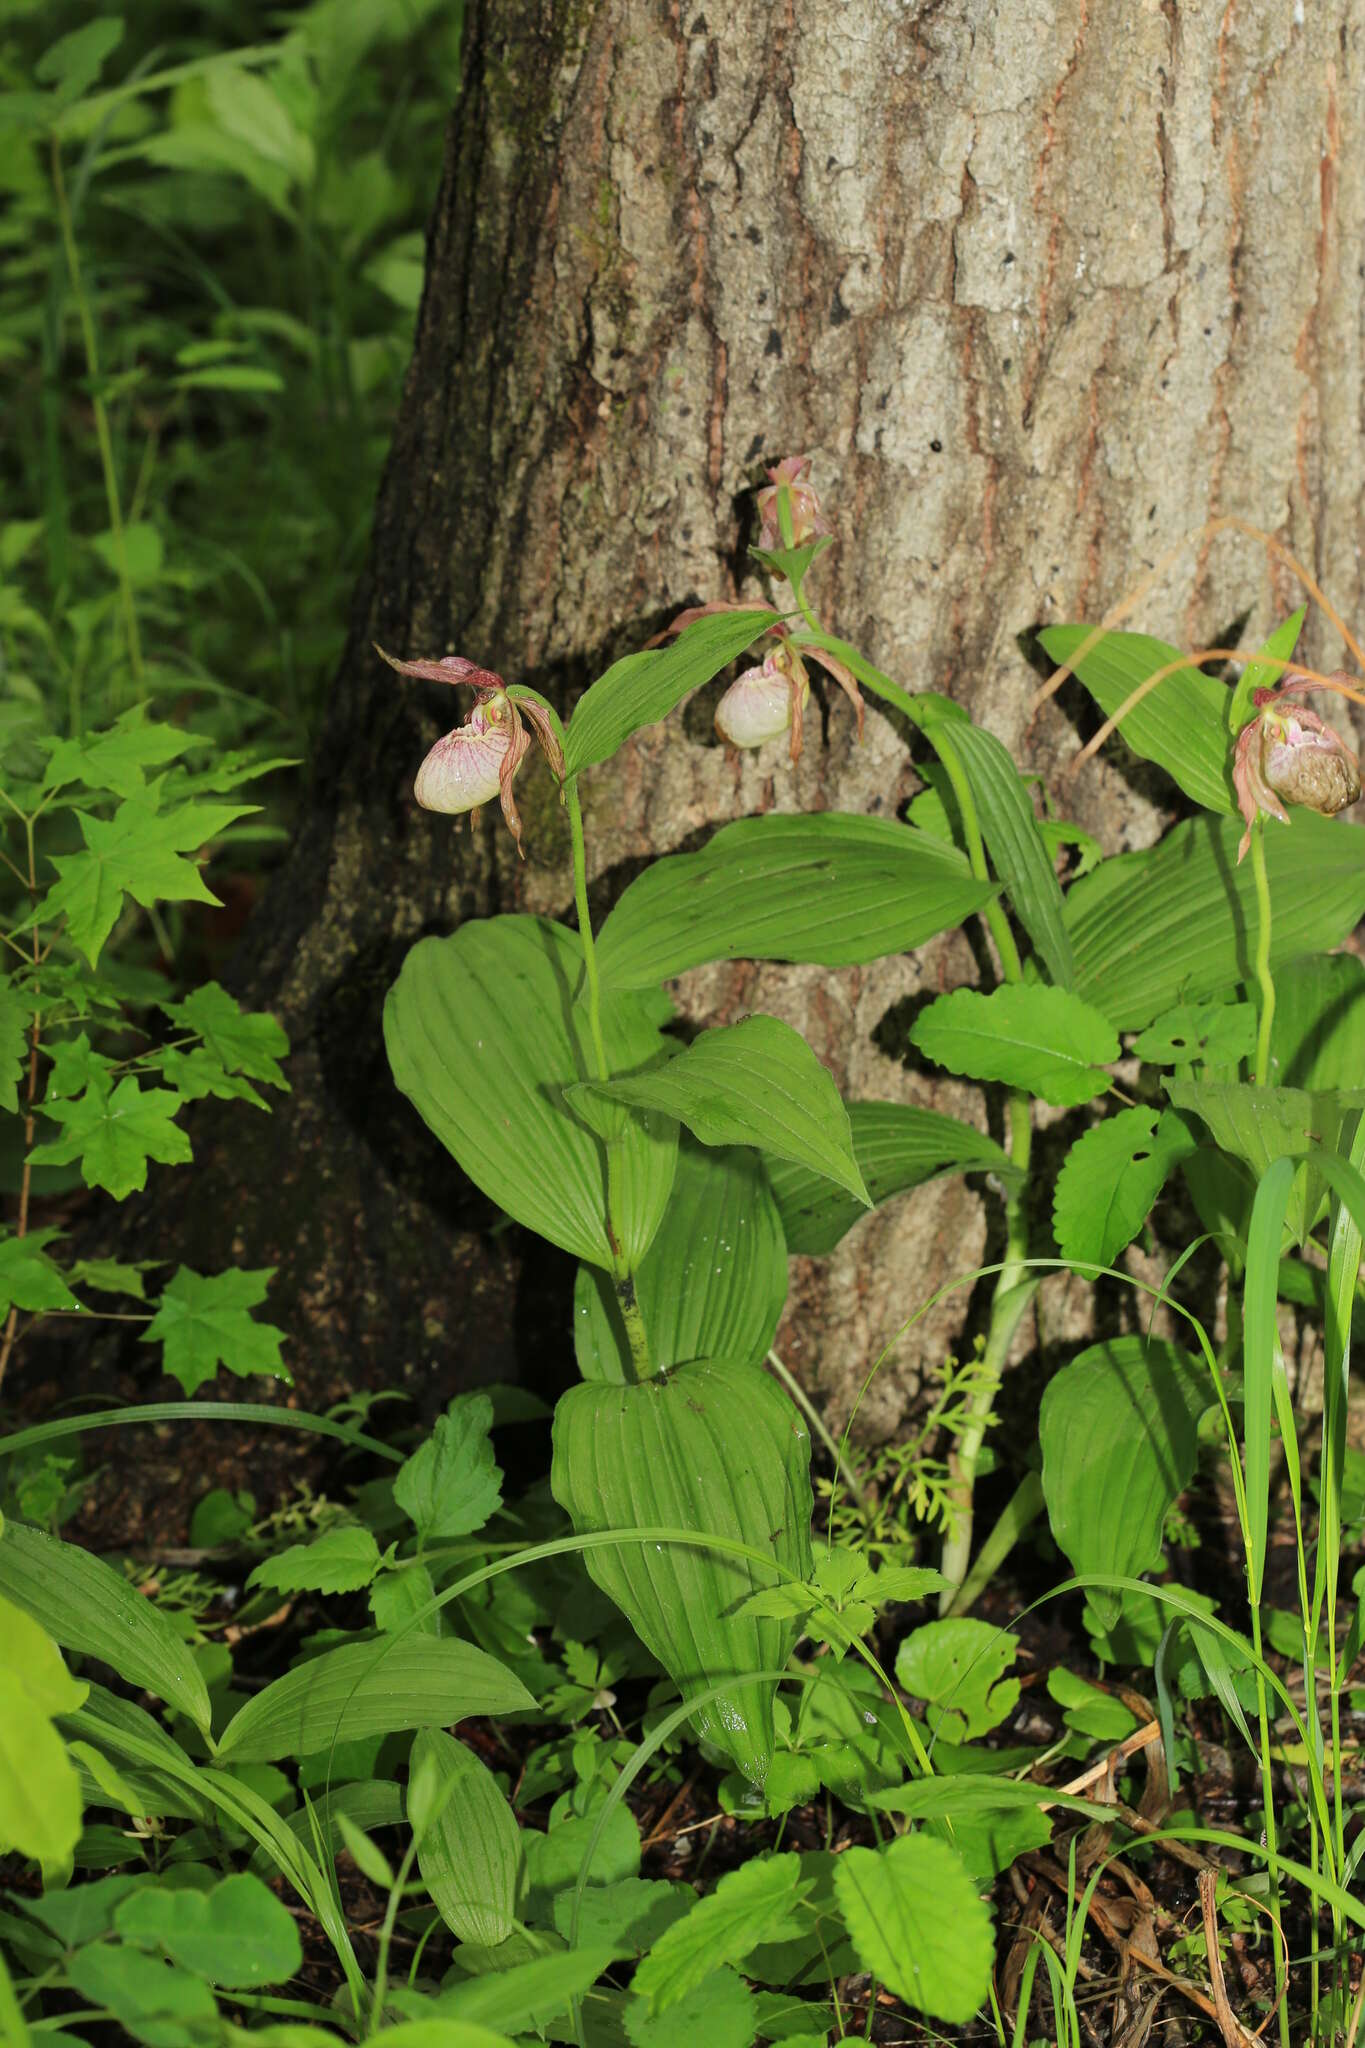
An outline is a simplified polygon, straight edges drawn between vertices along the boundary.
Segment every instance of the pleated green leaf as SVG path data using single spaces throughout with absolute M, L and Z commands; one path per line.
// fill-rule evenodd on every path
M 1271 1036 L 1271 1071 L 1277 1082 L 1310 1092 L 1358 1086 L 1365 1077 L 1365 963 L 1350 953 L 1294 959 L 1277 978 L 1275 1011 Z
M 979 1081 L 1001 1081 L 1059 1106 L 1075 1106 L 1107 1090 L 1111 1079 L 1103 1069 L 1119 1058 L 1120 1048 L 1114 1028 L 1098 1010 L 1071 992 L 1036 984 L 1002 985 L 987 994 L 963 987 L 939 998 L 920 1014 L 911 1033 L 912 1042 L 931 1059 L 954 1073 Z
M 1153 850 L 1111 859 L 1073 888 L 1067 897 L 1067 918 L 1076 964 L 1075 990 L 1122 1030 L 1139 1029 L 1176 1004 L 1239 985 L 1251 977 L 1257 919 L 1252 862 L 1236 864 L 1241 819 L 1196 818 L 1178 826 Z M 1275 971 L 1306 952 L 1331 950 L 1365 914 L 1365 843 L 1348 824 L 1296 808 L 1287 827 L 1272 820 L 1266 828 L 1265 845 L 1272 903 L 1271 960 Z
M 637 1386 L 582 1384 L 561 1397 L 555 1416 L 551 1489 L 579 1532 L 647 1526 L 684 1528 L 744 1542 L 803 1580 L 811 1573 L 809 1440 L 799 1412 L 761 1371 L 731 1363 L 686 1364 Z M 756 1564 L 695 1546 L 628 1542 L 588 1550 L 583 1559 L 593 1579 L 619 1607 L 687 1699 L 718 1683 L 727 1689 L 697 1711 L 696 1727 L 756 1783 L 762 1784 L 773 1752 L 773 1682 L 749 1674 L 783 1669 L 796 1639 L 792 1621 L 734 1613 L 738 1602 L 781 1577 Z
M 62 1648 L 98 1658 L 135 1686 L 144 1688 L 207 1731 L 211 1716 L 206 1683 L 184 1640 L 155 1605 L 137 1592 L 122 1575 L 92 1553 L 10 1520 L 0 1537 L 0 1593 L 37 1619 Z
M 1165 1515 L 1195 1472 L 1198 1420 L 1216 1398 L 1206 1370 L 1176 1345 L 1125 1335 L 1089 1347 L 1054 1375 L 1044 1392 L 1040 1415 L 1043 1489 L 1053 1535 L 1077 1572 L 1137 1577 L 1159 1564 Z M 1092 1586 L 1088 1596 L 1109 1625 L 1118 1617 L 1119 1597 Z
M 421 940 L 409 953 L 384 1008 L 385 1039 L 395 1080 L 471 1180 L 512 1217 L 583 1260 L 610 1267 L 613 1255 L 606 1228 L 606 1150 L 602 1140 L 565 1099 L 565 1092 L 592 1073 L 586 1017 L 574 1001 L 582 975 L 582 947 L 577 935 L 548 919 L 508 916 L 470 922 L 448 937 Z M 625 1254 L 632 1263 L 644 1255 L 666 1203 L 676 1156 L 676 1126 L 665 1117 L 621 1119 L 619 1191 L 624 1197 L 619 1221 Z M 603 1032 L 612 1072 L 630 1072 L 666 1057 L 671 1047 L 657 1029 L 658 1003 L 619 993 L 603 1002 Z
M 758 607 L 741 612 L 720 614 L 694 621 L 670 645 L 626 655 L 590 686 L 575 708 L 567 732 L 565 763 L 569 776 L 608 759 L 633 732 L 666 718 L 689 693 L 709 681 L 775 623 L 779 615 L 770 609 Z
M 422 1817 L 413 1811 L 417 1787 L 438 1806 L 435 1820 L 421 1832 L 418 1849 L 419 1871 L 441 1916 L 460 1941 L 494 1947 L 506 1939 L 515 1925 L 517 1897 L 525 1864 L 518 1824 L 508 1801 L 486 1765 L 473 1751 L 443 1731 L 430 1727 L 419 1732 L 412 1747 L 409 1776 L 408 1817 L 416 1829 Z
M 948 1172 L 986 1171 L 1007 1178 L 1013 1173 L 1007 1154 L 994 1141 L 971 1126 L 939 1112 L 899 1103 L 855 1102 L 846 1104 L 855 1158 L 874 1205 Z M 771 1156 L 764 1159 L 789 1252 L 811 1255 L 829 1254 L 866 1209 L 826 1178 L 790 1161 Z
M 224 1730 L 219 1747 L 220 1761 L 255 1762 L 311 1755 L 340 1742 L 407 1729 L 450 1725 L 468 1717 L 525 1711 L 536 1704 L 524 1687 L 500 1662 L 467 1642 L 413 1633 L 403 1638 L 345 1644 L 291 1669 L 244 1705 Z
M 758 1155 L 746 1148 L 707 1148 L 688 1137 L 681 1144 L 668 1210 L 633 1280 L 653 1363 L 658 1370 L 693 1360 L 719 1357 L 757 1366 L 773 1341 L 787 1291 L 787 1256 L 781 1220 Z M 585 1379 L 624 1382 L 632 1378 L 629 1347 L 610 1280 L 596 1268 L 580 1266 L 575 1287 L 574 1339 L 579 1369 Z M 862 1214 L 850 1196 L 834 1196 Z M 816 1186 L 830 1188 L 830 1182 L 811 1175 Z
M 958 850 L 895 820 L 827 813 L 814 816 L 772 815 L 742 819 L 719 830 L 700 852 L 661 858 L 630 884 L 601 929 L 598 954 L 604 982 L 624 987 L 650 986 L 706 961 L 742 958 L 848 965 L 912 949 L 981 908 L 995 890 L 974 878 Z
M 1119 731 L 1134 752 L 1162 767 L 1185 792 L 1209 811 L 1232 814 L 1236 808 L 1230 773 L 1232 741 L 1226 720 L 1231 693 L 1226 685 L 1187 664 L 1166 677 L 1123 718 Z M 1076 672 L 1107 716 L 1114 714 L 1140 683 L 1180 655 L 1180 650 L 1146 635 L 1108 631 L 1078 663 Z M 1069 660 L 1093 631 L 1091 626 L 1068 624 L 1046 628 L 1037 636 L 1048 655 L 1060 665 Z
M 866 1206 L 871 1206 L 852 1151 L 847 1113 L 831 1077 L 799 1034 L 778 1019 L 762 1015 L 703 1032 L 686 1051 L 660 1068 L 605 1084 L 589 1083 L 589 1092 L 678 1120 L 708 1145 L 747 1144 L 809 1167 L 847 1189 Z
M 1301 1158 L 1317 1145 L 1332 1153 L 1338 1150 L 1344 1121 L 1365 1105 L 1365 1088 L 1311 1092 L 1287 1087 L 1258 1088 L 1251 1084 L 1171 1080 L 1165 1086 L 1174 1107 L 1201 1119 L 1222 1153 L 1241 1160 L 1258 1180 L 1274 1160 L 1287 1155 Z M 1327 1185 L 1312 1163 L 1299 1167 L 1288 1209 L 1288 1222 L 1302 1245 L 1313 1225 Z
M 960 1857 L 945 1843 L 919 1831 L 899 1838 L 879 1850 L 854 1847 L 839 1855 L 834 1866 L 834 1890 L 850 1938 L 863 1966 L 910 2006 L 953 2025 L 971 2021 L 987 1997 L 995 1950 L 990 1914 Z
M 967 720 L 950 726 L 948 742 L 961 761 L 979 810 L 981 829 L 991 863 L 1004 886 L 1010 904 L 1028 935 L 1053 985 L 1069 987 L 1074 973 L 1070 939 L 1066 931 L 1062 891 L 1035 815 L 1031 795 L 1005 746 L 994 735 Z

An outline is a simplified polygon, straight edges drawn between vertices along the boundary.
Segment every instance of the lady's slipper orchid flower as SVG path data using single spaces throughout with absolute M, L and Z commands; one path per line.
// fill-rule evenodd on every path
M 526 696 L 513 697 L 501 677 L 457 655 L 433 660 L 402 661 L 377 648 L 382 658 L 400 674 L 453 684 L 467 684 L 475 690 L 476 702 L 468 721 L 439 739 L 421 763 L 414 785 L 415 800 L 425 808 L 447 814 L 475 813 L 483 803 L 499 795 L 504 818 L 524 859 L 521 822 L 512 789 L 513 779 L 530 745 L 531 736 L 521 722 L 524 714 L 556 777 L 562 782 L 565 774 L 564 756 L 545 708 Z
M 785 484 L 789 493 L 792 532 L 790 546 L 799 547 L 811 539 L 829 533 L 830 529 L 821 513 L 818 497 L 807 481 L 811 465 L 808 457 L 785 458 L 768 471 L 769 487 L 759 491 L 756 500 L 762 523 L 758 545 L 767 552 L 789 545 L 782 535 L 779 513 L 779 491 Z
M 1262 812 L 1288 824 L 1285 803 L 1303 806 L 1330 817 L 1355 802 L 1362 793 L 1356 753 L 1318 715 L 1295 700 L 1316 686 L 1309 678 L 1290 676 L 1275 690 L 1258 689 L 1252 698 L 1258 712 L 1239 733 L 1234 750 L 1233 781 L 1246 828 L 1238 848 L 1239 864 L 1249 850 L 1253 825 Z
M 859 740 L 863 735 L 864 703 L 854 677 L 845 664 L 822 650 L 810 646 L 799 651 L 783 626 L 773 628 L 780 641 L 759 666 L 746 670 L 725 692 L 715 714 L 715 726 L 721 737 L 739 748 L 754 748 L 790 730 L 790 755 L 793 762 L 800 758 L 803 744 L 803 714 L 809 691 L 809 676 L 801 654 L 807 654 L 827 670 L 856 708 Z

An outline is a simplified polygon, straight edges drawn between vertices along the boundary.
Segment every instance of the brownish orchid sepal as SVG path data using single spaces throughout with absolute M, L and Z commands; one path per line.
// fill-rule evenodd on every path
M 1238 848 L 1239 864 L 1249 850 L 1253 825 L 1263 813 L 1288 824 L 1286 802 L 1332 816 L 1357 801 L 1362 792 L 1357 755 L 1333 728 L 1297 700 L 1320 684 L 1311 678 L 1290 674 L 1277 688 L 1256 690 L 1253 697 L 1256 713 L 1239 734 L 1234 748 L 1233 782 L 1246 827 Z M 1349 681 L 1344 672 L 1335 680 Z

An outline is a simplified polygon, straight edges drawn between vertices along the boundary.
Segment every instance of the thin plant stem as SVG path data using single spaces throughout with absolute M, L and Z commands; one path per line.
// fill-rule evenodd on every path
M 36 1008 L 31 1022 L 25 1105 L 23 1148 L 24 1154 L 14 1231 L 15 1238 L 22 1239 L 28 1230 L 32 1177 L 31 1155 L 36 1129 L 36 1112 L 42 1014 Z M 11 1304 L 0 1340 L 0 1387 L 3 1382 L 18 1334 L 18 1304 Z M 21 813 L 25 830 L 27 873 L 23 880 L 32 900 L 36 903 L 38 892 L 33 817 Z M 35 970 L 40 966 L 42 955 L 37 924 L 32 927 L 32 963 Z
M 810 1423 L 813 1431 L 829 1454 L 839 1475 L 856 1501 L 865 1521 L 870 1523 L 873 1515 L 872 1505 L 855 1469 L 834 1437 L 815 1406 L 775 1350 L 770 1348 L 767 1354 L 767 1363 Z
M 1268 1907 L 1273 1917 L 1278 1921 L 1280 1909 L 1278 1846 L 1272 1776 L 1269 1719 L 1263 1668 L 1262 1635 L 1259 1602 L 1253 1599 L 1250 1604 L 1251 1633 L 1255 1659 L 1262 1808 L 1269 1887 Z M 1281 1947 L 1276 1943 L 1274 1953 L 1281 2048 L 1290 2048 L 1288 2021 L 1286 1970 Z
M 1255 969 L 1261 1000 L 1256 1053 L 1255 1082 L 1259 1088 L 1269 1084 L 1271 1034 L 1275 1011 L 1276 995 L 1271 965 L 1272 910 L 1264 847 L 1265 816 L 1258 815 L 1252 834 L 1252 858 L 1258 913 L 1255 961 Z
M 611 1078 L 602 1029 L 600 980 L 586 884 L 586 857 L 582 814 L 574 775 L 564 782 L 564 799 L 569 814 L 572 846 L 574 892 L 584 961 L 590 1035 L 598 1079 L 604 1082 Z M 606 1138 L 607 1168 L 607 1229 L 613 1252 L 613 1276 L 616 1298 L 637 1380 L 652 1376 L 653 1366 L 633 1275 L 623 1255 L 615 1218 L 619 1213 L 619 1143 Z
M 366 2038 L 371 2037 L 382 2023 L 387 1986 L 389 1954 L 398 1910 L 412 1865 L 417 1856 L 418 1838 L 414 1831 L 392 1885 L 380 1934 Z
M 79 256 L 63 172 L 60 140 L 54 136 L 52 143 L 52 176 L 65 256 L 81 328 L 87 372 L 92 386 L 91 402 L 105 490 L 126 638 L 129 664 L 135 679 L 141 680 L 143 668 L 138 621 L 128 561 L 125 526 L 122 517 L 118 479 L 108 415 L 99 387 L 100 374 L 97 339 L 92 312 L 84 289 Z

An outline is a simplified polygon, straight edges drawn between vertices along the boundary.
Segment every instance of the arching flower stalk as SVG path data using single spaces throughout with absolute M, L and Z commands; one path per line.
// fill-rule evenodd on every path
M 807 480 L 811 465 L 809 457 L 784 458 L 768 471 L 769 486 L 757 492 L 756 505 L 762 522 L 758 546 L 767 552 L 786 547 L 800 547 L 808 541 L 832 531 L 821 513 L 819 499 Z M 782 534 L 781 495 L 785 487 L 790 512 L 791 534 L 789 539 Z
M 450 815 L 470 813 L 472 819 L 482 804 L 497 796 L 520 855 L 524 859 L 521 822 L 513 791 L 513 780 L 534 736 L 561 785 L 566 775 L 562 749 L 546 709 L 529 696 L 512 694 L 501 676 L 453 654 L 434 660 L 400 661 L 376 645 L 376 651 L 398 674 L 473 688 L 476 702 L 468 720 L 437 741 L 420 765 L 414 785 L 415 800 L 425 808 Z
M 1250 848 L 1254 823 L 1262 813 L 1288 824 L 1287 802 L 1331 816 L 1358 801 L 1362 791 L 1357 756 L 1334 729 L 1298 701 L 1303 694 L 1326 683 L 1291 673 L 1277 688 L 1254 691 L 1255 714 L 1236 739 L 1232 773 L 1239 806 L 1247 825 L 1238 849 L 1239 864 Z M 1342 672 L 1329 680 L 1346 684 L 1350 679 Z

